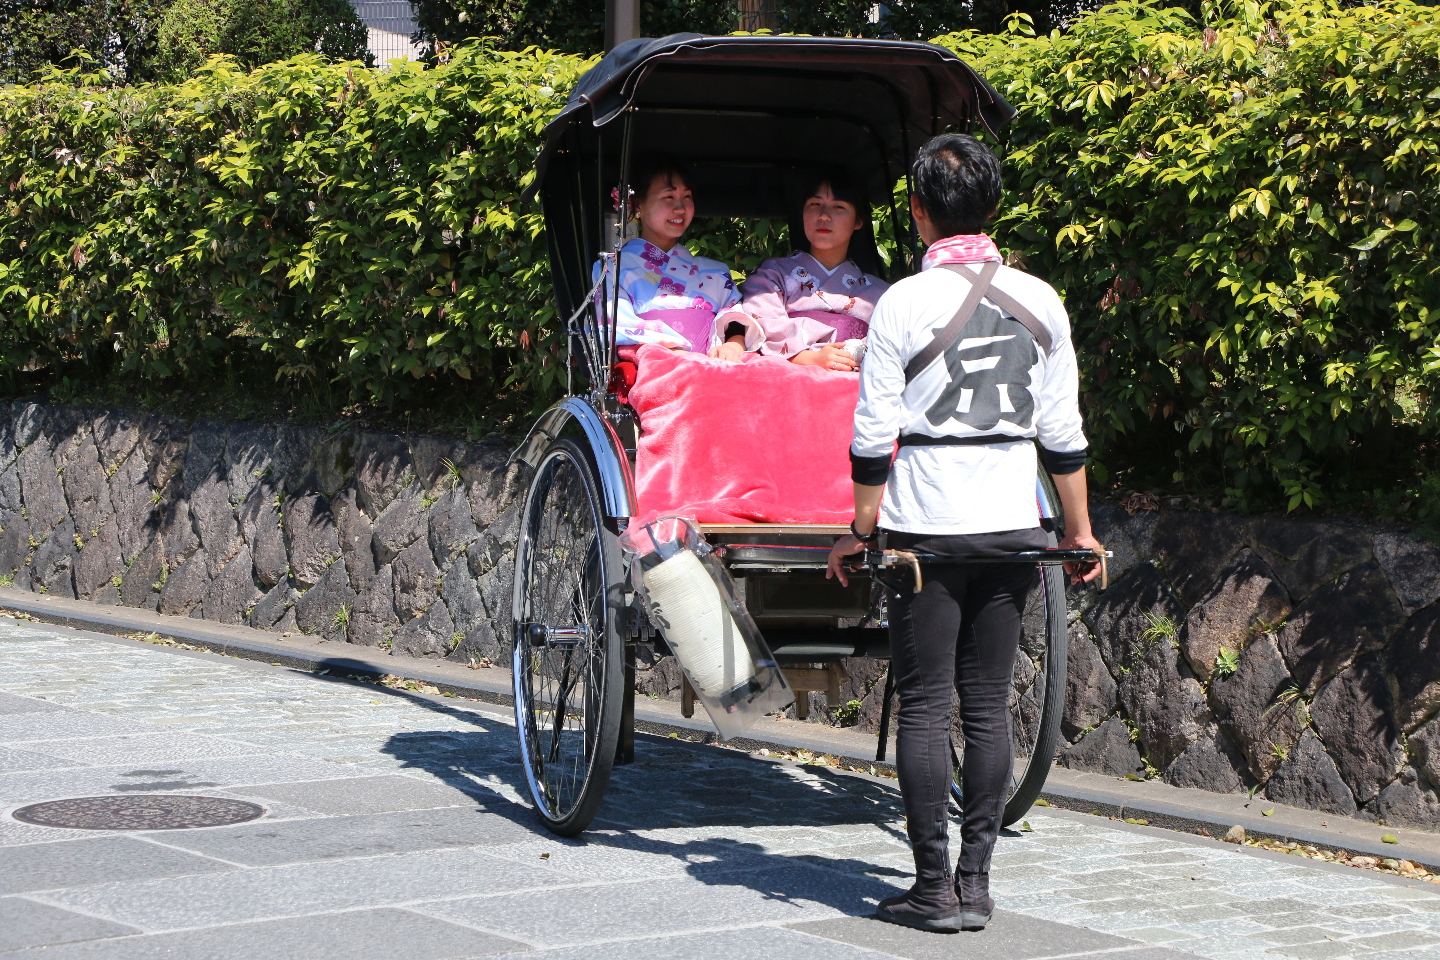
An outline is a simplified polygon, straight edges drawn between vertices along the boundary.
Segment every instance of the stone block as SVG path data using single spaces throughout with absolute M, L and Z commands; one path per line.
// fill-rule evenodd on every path
M 421 435 L 410 438 L 410 448 L 415 479 L 421 490 L 432 491 L 450 472 L 445 460 L 458 464 L 466 459 L 466 452 L 463 445 L 441 438 Z
M 1412 769 L 1406 768 L 1396 780 L 1379 793 L 1375 801 L 1361 816 L 1379 820 L 1388 825 L 1412 827 L 1432 831 L 1440 827 L 1440 795 L 1424 777 L 1420 776 Z
M 1117 717 L 1112 717 L 1081 738 L 1078 742 L 1062 751 L 1059 763 L 1067 768 L 1107 774 L 1115 777 L 1145 776 L 1145 765 L 1135 744 L 1131 741 L 1128 727 Z
M 256 486 L 238 508 L 238 516 L 240 536 L 249 547 L 257 582 L 267 590 L 286 579 L 289 572 L 289 561 L 280 511 L 275 504 L 278 493 L 268 485 Z
M 482 577 L 506 557 L 513 557 L 518 538 L 521 504 L 516 504 L 501 512 L 483 531 L 467 551 L 467 559 L 474 577 Z
M 1134 664 L 1149 648 L 1156 629 L 1163 630 L 1167 623 L 1177 628 L 1184 624 L 1186 613 L 1152 561 L 1139 565 L 1119 583 L 1114 585 L 1100 599 L 1090 614 L 1089 625 L 1091 634 L 1107 667 L 1116 676 Z
M 140 427 L 139 450 L 148 467 L 147 480 L 152 489 L 164 489 L 182 473 L 188 450 L 188 432 L 184 424 L 177 419 L 161 415 L 148 415 L 142 421 Z
M 97 448 L 87 431 L 60 477 L 69 515 L 73 518 L 81 532 L 96 529 L 114 513 L 108 492 L 108 479 Z
M 1292 600 L 1297 603 L 1322 584 L 1330 582 L 1346 571 L 1372 558 L 1372 542 L 1362 529 L 1351 524 L 1320 520 L 1302 520 L 1275 517 L 1257 519 L 1255 523 L 1255 547 L 1287 588 Z
M 32 536 L 47 535 L 68 514 L 68 506 L 64 498 L 61 480 L 53 454 L 44 443 L 38 442 L 25 448 L 18 456 L 15 467 L 19 480 L 25 511 Z
M 403 550 L 427 535 L 427 519 L 425 511 L 418 496 L 407 495 L 394 500 L 376 517 L 372 538 L 376 567 L 391 563 Z
M 117 530 L 117 521 L 113 517 L 104 521 L 94 536 L 85 539 L 83 534 L 84 546 L 79 551 L 75 564 L 74 577 L 75 591 L 78 599 L 93 600 L 102 589 L 113 586 L 111 577 L 118 577 L 126 572 Z
M 395 595 L 395 611 L 403 622 L 421 614 L 438 598 L 439 572 L 427 544 L 422 540 L 413 543 L 402 551 L 391 564 Z
M 275 426 L 245 422 L 234 422 L 226 425 L 224 452 L 221 459 L 224 474 L 229 486 L 229 498 L 232 503 L 242 504 L 256 487 L 264 483 L 271 470 L 272 451 L 275 447 Z
M 29 545 L 30 525 L 17 509 L 13 512 L 0 512 L 0 575 L 12 575 L 18 572 L 24 565 L 31 549 Z
M 1233 675 L 1212 680 L 1210 687 L 1210 700 L 1223 731 L 1244 755 L 1252 775 L 1260 782 L 1266 781 L 1298 739 L 1304 725 L 1297 713 L 1298 704 L 1290 696 L 1298 693 L 1272 636 L 1267 635 L 1251 642 L 1241 655 L 1238 668 Z
M 342 555 L 352 582 L 356 584 L 366 583 L 377 574 L 372 542 L 373 524 L 358 502 L 356 491 L 352 489 L 345 489 L 332 501 L 331 506 Z
M 440 594 L 448 609 L 456 630 L 462 633 L 467 633 L 483 622 L 490 619 L 467 563 L 458 561 L 451 564 L 442 579 Z
M 168 560 L 168 574 L 162 569 L 163 585 L 160 592 L 157 610 L 160 614 L 187 616 L 200 604 L 209 589 L 210 581 L 205 553 L 203 548 L 182 562 L 173 557 Z
M 1139 563 L 1148 558 L 1148 554 L 1142 554 L 1131 533 L 1130 515 L 1117 503 L 1097 502 L 1090 505 L 1090 517 L 1094 536 L 1115 555 L 1108 560 L 1108 569 L 1112 581 L 1117 581 Z
M 309 588 L 319 583 L 330 568 L 342 555 L 338 533 L 328 500 L 314 492 L 293 497 L 284 503 L 282 523 L 289 562 L 290 577 L 300 588 Z
M 1190 666 L 1202 680 L 1209 680 L 1217 657 L 1222 650 L 1238 652 L 1257 629 L 1261 632 L 1284 618 L 1291 610 L 1288 596 L 1262 559 L 1247 548 L 1221 575 L 1213 592 L 1190 609 L 1186 622 L 1184 652 Z
M 1266 794 L 1269 799 L 1287 805 L 1350 816 L 1355 814 L 1357 807 L 1352 793 L 1319 739 L 1311 730 L 1306 729 L 1266 784 Z
M 1163 781 L 1175 786 L 1195 788 L 1224 793 L 1244 792 L 1253 781 L 1249 774 L 1244 756 L 1225 736 L 1218 726 L 1212 723 L 1207 725 L 1199 737 L 1192 743 L 1164 770 Z
M 352 481 L 355 474 L 355 452 L 359 439 L 359 433 L 348 429 L 336 434 L 324 434 L 312 450 L 313 486 L 327 498 L 333 498 Z
M 22 576 L 31 591 L 67 598 L 75 598 L 73 570 L 78 559 L 79 548 L 75 542 L 76 529 L 73 521 L 67 517 L 64 521 L 54 528 L 38 546 L 16 580 L 19 585 Z
M 1065 704 L 1062 720 L 1062 731 L 1067 738 L 1073 740 L 1085 729 L 1096 726 L 1113 713 L 1117 702 L 1117 686 L 1106 667 L 1084 624 L 1077 622 L 1069 630 Z
M 154 490 L 148 481 L 149 467 L 138 449 L 122 462 L 108 479 L 108 493 L 114 512 L 118 540 L 124 556 L 128 558 L 135 556 L 154 536 L 156 525 Z
M 483 529 L 493 524 L 505 512 L 516 507 L 528 484 L 528 469 L 519 464 L 509 464 L 510 449 L 489 444 L 482 444 L 469 448 L 464 463 L 458 462 L 476 526 Z
M 683 672 L 673 656 L 652 656 L 641 654 L 637 659 L 636 688 L 638 692 L 669 700 L 678 700 L 682 688 Z M 855 725 L 859 729 L 872 731 L 878 729 L 879 703 L 883 693 L 885 667 L 882 662 L 879 676 L 869 691 L 860 696 L 861 706 Z M 462 647 L 469 643 L 468 636 Z
M 1153 541 L 1154 559 L 1163 566 L 1165 575 L 1180 597 L 1188 605 L 1195 604 L 1211 594 L 1224 569 L 1229 566 L 1241 549 L 1248 545 L 1251 535 L 1251 520 L 1233 515 L 1167 510 L 1158 516 Z
M 1360 654 L 1382 648 L 1391 634 L 1404 620 L 1403 612 L 1378 563 L 1367 561 L 1346 572 L 1335 582 L 1318 586 L 1294 611 L 1277 636 L 1279 647 L 1293 676 L 1304 692 L 1312 693 L 1340 672 Z
M 108 473 L 113 473 L 114 469 L 130 458 L 140 443 L 140 419 L 126 411 L 101 408 L 94 413 L 90 421 L 90 431 L 98 451 L 100 460 Z M 3 444 L 0 444 L 0 459 L 3 459 Z
M 162 542 L 157 539 L 145 546 L 123 572 L 119 595 L 120 601 L 126 606 L 156 610 L 161 592 L 153 585 L 160 582 L 164 561 Z
M 161 500 L 156 504 L 151 520 L 151 527 L 163 542 L 163 552 L 172 562 L 189 558 L 201 546 L 192 521 L 188 500 L 180 499 L 180 482 L 176 480 L 162 492 Z
M 47 405 L 36 401 L 17 401 L 11 405 L 11 421 L 14 425 L 14 442 L 18 448 L 27 447 L 38 439 Z
M 1410 729 L 1440 709 L 1440 604 L 1422 610 L 1397 631 L 1390 643 L 1386 656 L 1395 687 L 1396 717 L 1402 729 Z
M 242 546 L 211 583 L 197 610 L 193 614 L 210 621 L 234 624 L 248 623 L 252 609 L 264 595 L 253 578 L 253 560 L 249 548 Z
M 452 488 L 444 492 L 431 506 L 428 511 L 429 543 L 436 562 L 443 566 L 448 565 L 479 537 L 479 532 L 471 516 L 471 508 L 463 490 Z
M 355 452 L 355 478 L 354 485 L 359 503 L 370 516 L 378 518 L 403 491 L 415 474 L 408 444 L 401 438 L 386 434 L 365 433 L 361 436 Z
M 270 472 L 269 478 L 272 484 L 286 492 L 300 491 L 311 484 L 314 472 L 312 462 L 316 448 L 323 433 L 320 428 L 293 424 L 279 424 L 276 429 L 274 447 L 271 451 Z
M 205 554 L 208 576 L 215 577 L 234 554 L 239 545 L 239 527 L 234 505 L 230 501 L 230 486 L 217 470 L 201 479 L 189 498 L 188 506 L 192 524 Z
M 1440 598 L 1440 547 L 1420 538 L 1392 531 L 1382 531 L 1373 536 L 1374 557 L 1382 567 L 1407 615 L 1411 615 Z
M 497 635 L 490 622 L 482 621 L 465 633 L 460 643 L 450 653 L 446 659 L 466 664 L 477 663 L 483 659 L 489 659 L 492 663 L 508 667 L 509 659 L 505 645 Z M 675 689 L 679 689 L 678 672 L 676 672 Z M 640 675 L 637 671 L 637 691 L 639 688 Z M 642 692 L 648 693 L 653 691 L 648 688 Z
M 1119 697 L 1127 713 L 1139 728 L 1139 740 L 1146 756 L 1156 768 L 1164 769 L 1201 735 L 1209 715 L 1204 690 L 1183 663 L 1177 647 L 1166 638 L 1157 638 L 1151 647 L 1120 680 Z
M 436 600 L 422 615 L 412 619 L 401 627 L 394 637 L 390 653 L 409 656 L 435 659 L 444 658 L 454 650 L 464 638 L 458 633 L 443 600 Z
M 1378 659 L 1366 656 L 1319 691 L 1310 707 L 1312 722 L 1341 776 L 1350 788 L 1358 805 L 1367 803 L 1398 774 L 1405 760 L 1404 750 L 1390 715 L 1390 698 Z
M 270 630 L 275 629 L 288 610 L 293 606 L 294 592 L 287 580 L 276 584 L 268 590 L 254 606 L 249 615 L 249 625 L 257 629 Z
M 347 636 L 348 642 L 370 646 L 376 646 L 393 639 L 402 624 L 395 611 L 394 602 L 393 570 L 388 564 L 382 568 L 366 583 L 354 602 L 350 612 Z
M 204 419 L 193 422 L 188 431 L 188 443 L 181 472 L 185 493 L 191 495 L 209 478 L 220 479 L 224 472 L 222 461 L 225 447 L 225 424 Z
M 319 635 L 330 640 L 344 639 L 348 631 L 348 622 L 357 596 L 349 582 L 344 564 L 336 559 L 314 586 L 303 592 L 294 606 L 295 620 L 301 631 L 308 635 Z

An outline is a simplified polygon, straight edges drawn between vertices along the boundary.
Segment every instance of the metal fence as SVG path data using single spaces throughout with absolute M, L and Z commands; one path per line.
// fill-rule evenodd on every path
M 419 48 L 410 39 L 415 30 L 414 11 L 410 0 L 351 0 L 353 6 L 368 31 L 368 45 L 377 65 L 383 68 L 388 61 L 396 59 L 417 59 Z

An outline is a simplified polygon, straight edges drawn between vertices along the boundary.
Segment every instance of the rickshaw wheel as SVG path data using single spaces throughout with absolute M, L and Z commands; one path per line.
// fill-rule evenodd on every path
M 1068 625 L 1065 572 L 1061 566 L 1043 566 L 1038 585 L 1043 606 L 1043 617 L 1046 635 L 1040 665 L 1033 684 L 1039 688 L 1039 713 L 1033 742 L 1025 749 L 1018 750 L 1002 820 L 1003 827 L 1021 820 L 1040 796 L 1056 754 L 1059 741 L 1068 665 Z M 1048 475 L 1041 472 L 1041 497 L 1048 501 L 1055 528 L 1048 537 L 1050 547 L 1056 546 L 1063 535 L 1063 517 L 1059 509 L 1059 498 Z M 954 801 L 964 809 L 960 765 L 957 761 L 951 790 Z
M 535 807 L 549 830 L 563 836 L 575 836 L 590 824 L 605 794 L 615 757 L 622 713 L 623 646 L 607 587 L 622 580 L 618 544 L 602 522 L 598 478 L 587 451 L 570 439 L 557 439 L 550 445 L 537 467 L 527 495 L 516 555 L 515 590 L 516 623 L 512 657 L 516 723 L 521 757 Z

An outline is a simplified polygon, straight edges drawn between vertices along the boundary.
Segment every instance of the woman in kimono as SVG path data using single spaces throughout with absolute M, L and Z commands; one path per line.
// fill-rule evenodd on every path
M 733 344 L 724 344 L 723 328 L 717 325 L 716 314 L 734 306 L 740 300 L 728 266 L 718 261 L 692 255 L 679 241 L 694 218 L 695 207 L 687 173 L 677 163 L 655 159 L 638 164 L 633 202 L 641 234 L 623 245 L 618 263 L 619 286 L 616 346 L 654 344 L 738 360 L 743 351 L 744 333 L 737 326 Z M 614 298 L 614 287 L 607 282 L 603 308 L 608 309 Z M 594 275 L 598 279 L 600 264 L 596 263 Z
M 829 370 L 852 371 L 857 370 L 873 306 L 889 284 L 861 269 L 852 257 L 852 242 L 869 230 L 869 207 L 861 192 L 841 173 L 834 172 L 816 178 L 802 194 L 798 223 L 792 223 L 792 236 L 803 228 L 804 243 L 791 256 L 766 260 L 742 285 L 743 301 L 737 310 L 721 317 L 726 324 L 737 321 L 745 327 L 749 347 L 802 364 L 813 364 Z

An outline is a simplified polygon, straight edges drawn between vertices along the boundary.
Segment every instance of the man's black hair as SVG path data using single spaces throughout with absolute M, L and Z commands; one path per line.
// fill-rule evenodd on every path
M 912 168 L 913 190 L 920 204 L 936 227 L 938 238 L 981 233 L 998 206 L 1003 191 L 999 162 L 991 150 L 973 137 L 961 134 L 944 134 L 932 138 L 920 148 Z
M 633 166 L 630 181 L 630 186 L 636 203 L 644 199 L 657 176 L 664 176 L 668 185 L 683 184 L 693 190 L 693 182 L 689 172 L 680 162 L 668 157 L 651 155 L 642 157 Z

